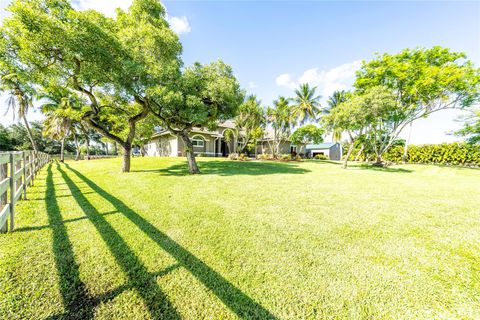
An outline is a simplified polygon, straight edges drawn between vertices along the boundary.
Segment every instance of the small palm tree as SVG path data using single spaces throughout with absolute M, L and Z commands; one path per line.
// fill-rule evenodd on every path
M 6 102 L 7 106 L 6 110 L 5 115 L 10 111 L 12 111 L 14 121 L 16 116 L 23 121 L 30 141 L 33 149 L 36 154 L 38 149 L 33 136 L 30 126 L 26 117 L 29 109 L 33 107 L 33 100 L 31 95 L 27 94 L 26 90 L 22 90 L 22 88 L 17 78 L 17 75 L 12 73 L 13 74 L 6 75 L 2 77 L 1 82 L 3 87 L 8 89 L 9 95 Z
M 291 127 L 295 120 L 293 113 L 293 109 L 290 103 L 290 99 L 281 96 L 281 97 L 274 101 L 274 107 L 269 107 L 267 110 L 267 116 L 268 122 L 271 126 L 273 130 L 273 146 L 269 149 L 271 149 L 274 157 L 278 156 L 279 150 L 279 146 L 281 142 L 289 136 Z
M 323 109 L 323 112 L 327 114 L 331 112 L 331 110 L 347 100 L 348 98 L 348 92 L 347 92 L 343 90 L 339 91 L 338 90 L 333 92 L 332 97 L 331 95 L 327 101 L 327 103 L 328 107 Z M 335 142 L 339 142 L 341 139 L 342 134 L 342 130 L 337 127 L 336 126 L 333 130 L 332 135 L 332 140 Z
M 346 91 L 342 90 L 340 91 L 338 90 L 333 92 L 332 96 L 330 96 L 327 102 L 328 108 L 325 110 L 329 110 L 328 111 L 335 107 L 336 107 L 341 103 L 346 101 L 347 99 L 347 95 L 348 93 Z
M 60 161 L 64 162 L 64 153 L 65 139 L 69 136 L 72 129 L 72 122 L 71 115 L 73 106 L 76 100 L 71 96 L 66 97 L 48 96 L 44 96 L 48 102 L 42 105 L 41 110 L 46 116 L 44 123 L 44 135 L 48 136 L 61 141 L 61 148 Z
M 236 129 L 239 135 L 244 140 L 239 145 L 239 152 L 242 152 L 252 140 L 252 135 L 260 129 L 257 128 L 263 128 L 265 125 L 265 110 L 261 105 L 261 101 L 257 99 L 256 95 L 250 95 L 245 101 L 239 108 L 239 111 L 234 121 L 235 123 Z
M 300 124 L 304 124 L 308 120 L 315 119 L 317 115 L 320 111 L 320 102 L 321 96 L 316 96 L 316 87 L 311 87 L 306 83 L 300 85 L 300 88 L 295 90 L 295 95 L 296 95 L 293 99 L 294 103 L 293 108 L 293 113 L 294 117 L 298 120 Z

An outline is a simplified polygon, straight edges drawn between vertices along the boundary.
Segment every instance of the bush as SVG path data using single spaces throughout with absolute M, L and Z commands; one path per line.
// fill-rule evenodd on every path
M 315 155 L 314 159 L 319 160 L 328 160 L 328 157 L 326 155 L 322 154 L 319 154 Z
M 241 153 L 238 158 L 238 160 L 243 161 L 247 161 L 249 159 L 248 156 L 243 153 Z
M 239 155 L 236 153 L 230 153 L 228 157 L 230 160 L 237 160 L 239 159 Z
M 272 154 L 263 154 L 265 153 L 257 155 L 257 160 L 273 160 L 274 158 Z
M 445 143 L 443 144 L 409 145 L 407 153 L 407 163 L 426 164 L 442 164 L 449 165 L 480 166 L 480 145 L 475 145 L 464 143 Z M 389 151 L 383 155 L 383 160 L 395 163 L 399 163 L 403 161 L 404 146 L 396 146 L 389 149 Z M 365 160 L 374 161 L 375 159 L 375 154 L 369 154 L 367 160 L 364 152 L 359 159 L 363 161 Z M 348 160 L 354 160 L 355 157 L 359 150 L 355 148 Z
M 282 154 L 279 158 L 281 159 L 279 160 L 286 161 L 291 161 L 292 159 L 292 158 L 291 154 Z
M 298 161 L 302 161 L 303 159 L 301 155 L 300 154 L 296 156 L 295 155 L 294 160 Z

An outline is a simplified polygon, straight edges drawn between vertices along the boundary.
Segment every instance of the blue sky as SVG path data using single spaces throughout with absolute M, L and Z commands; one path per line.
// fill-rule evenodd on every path
M 442 45 L 457 51 L 464 51 L 478 68 L 480 64 L 480 2 L 475 1 L 465 2 L 428 1 L 384 2 L 374 1 L 339 2 L 235 1 L 164 1 L 172 25 L 179 35 L 184 48 L 183 59 L 186 65 L 196 61 L 206 63 L 214 60 L 221 59 L 232 66 L 237 77 L 248 92 L 257 94 L 267 106 L 279 95 L 293 96 L 292 88 L 300 82 L 306 81 L 318 86 L 319 93 L 326 98 L 334 89 L 348 89 L 353 81 L 354 73 L 361 60 L 371 59 L 375 52 L 395 53 L 407 47 Z M 459 111 L 444 111 L 416 122 L 413 127 L 411 143 L 437 143 L 456 139 L 446 133 L 459 127 L 459 123 L 455 121 Z M 105 1 L 99 0 L 76 0 L 75 5 L 79 8 L 94 8 L 112 16 L 115 6 L 128 7 L 130 0 Z M 1 7 L 5 6 L 6 0 L 1 0 Z M 2 119 L 3 124 L 12 119 Z

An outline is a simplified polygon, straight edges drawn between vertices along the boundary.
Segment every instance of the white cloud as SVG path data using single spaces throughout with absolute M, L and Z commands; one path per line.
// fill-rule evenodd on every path
M 346 63 L 328 70 L 319 70 L 319 68 L 306 69 L 301 76 L 297 80 L 293 80 L 291 74 L 282 74 L 276 78 L 276 85 L 291 88 L 296 88 L 300 84 L 305 83 L 309 83 L 310 85 L 317 86 L 319 94 L 325 98 L 331 95 L 336 90 L 345 90 L 351 87 L 355 78 L 355 72 L 361 67 L 361 60 L 357 60 L 350 63 Z
M 292 80 L 292 76 L 290 74 L 286 73 L 278 76 L 275 81 L 278 86 L 292 88 L 296 87 L 297 84 Z
M 132 0 L 117 0 L 113 1 L 107 0 L 74 0 L 72 3 L 76 9 L 81 10 L 93 9 L 104 14 L 109 17 L 115 17 L 116 9 L 120 8 L 125 11 L 131 6 Z M 188 20 L 186 16 L 177 17 L 175 16 L 170 16 L 167 14 L 166 18 L 170 25 L 172 30 L 179 35 L 190 32 L 191 28 Z
M 184 16 L 180 17 L 173 17 L 175 16 L 169 17 L 167 15 L 167 21 L 168 21 L 170 25 L 172 30 L 179 35 L 182 34 L 188 33 L 192 30 L 191 29 L 188 19 Z
M 248 87 L 251 89 L 256 89 L 258 87 L 255 82 L 251 81 L 249 82 L 248 83 Z

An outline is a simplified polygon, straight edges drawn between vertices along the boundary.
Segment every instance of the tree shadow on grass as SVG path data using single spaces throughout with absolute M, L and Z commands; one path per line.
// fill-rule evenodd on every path
M 153 225 L 140 215 L 131 209 L 124 203 L 120 200 L 107 192 L 85 176 L 65 163 L 66 167 L 102 197 L 113 205 L 115 209 L 121 213 L 132 222 L 160 247 L 176 259 L 181 266 L 187 270 L 212 292 L 233 312 L 240 318 L 245 319 L 276 319 L 276 317 L 266 309 L 262 305 L 255 301 L 202 261 Z
M 45 200 L 49 224 L 52 230 L 52 248 L 54 255 L 55 263 L 59 280 L 59 287 L 65 309 L 65 313 L 51 318 L 78 319 L 89 319 L 93 318 L 94 300 L 87 294 L 84 283 L 80 279 L 79 265 L 75 261 L 72 245 L 69 239 L 66 228 L 62 220 L 61 212 L 55 194 L 55 187 L 52 174 L 52 166 L 50 163 L 47 170 Z
M 338 166 L 342 165 L 342 163 L 341 161 L 327 160 L 307 159 L 309 160 L 305 160 L 309 163 L 324 164 L 331 164 L 338 165 Z
M 413 170 L 405 169 L 406 168 L 388 167 L 381 167 L 375 166 L 371 164 L 367 164 L 362 164 L 352 165 L 348 167 L 354 169 L 367 170 L 376 171 L 394 173 L 410 173 L 414 172 Z
M 110 299 L 129 288 L 135 289 L 145 302 L 150 314 L 153 319 L 181 319 L 181 317 L 162 291 L 157 282 L 156 278 L 176 268 L 168 268 L 157 274 L 151 274 L 120 235 L 107 221 L 95 207 L 82 193 L 82 192 L 72 179 L 61 169 L 57 162 L 57 169 L 68 186 L 74 198 L 78 205 L 94 226 L 113 255 L 115 260 L 127 276 L 128 280 L 127 285 L 118 288 L 112 292 L 106 294 L 106 299 Z
M 198 164 L 202 175 L 218 175 L 222 176 L 245 175 L 262 175 L 283 173 L 284 174 L 302 174 L 310 172 L 310 170 L 302 168 L 295 164 L 291 164 L 279 162 L 261 162 L 239 161 L 231 161 L 226 160 L 222 161 L 200 161 Z M 132 170 L 135 172 L 156 172 L 166 176 L 184 176 L 189 175 L 187 162 L 173 165 L 166 168 L 153 169 L 149 170 Z
M 386 167 L 380 167 L 367 163 L 362 163 L 350 161 L 349 160 L 347 169 L 356 170 L 368 170 L 395 173 L 393 172 L 402 173 L 410 173 L 415 171 L 403 168 L 399 168 L 394 166 Z M 340 161 L 324 160 L 310 160 L 307 162 L 311 163 L 324 164 L 333 164 L 339 166 L 340 166 L 344 163 Z

